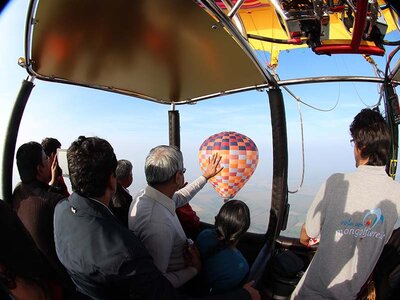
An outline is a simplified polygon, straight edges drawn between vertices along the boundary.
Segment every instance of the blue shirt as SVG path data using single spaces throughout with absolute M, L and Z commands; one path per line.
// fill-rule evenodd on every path
M 197 237 L 196 244 L 200 253 L 203 262 L 202 275 L 208 290 L 212 293 L 223 292 L 239 286 L 249 270 L 249 267 L 247 261 L 239 250 L 235 248 L 219 248 L 221 247 L 215 230 L 207 229 L 201 232 Z

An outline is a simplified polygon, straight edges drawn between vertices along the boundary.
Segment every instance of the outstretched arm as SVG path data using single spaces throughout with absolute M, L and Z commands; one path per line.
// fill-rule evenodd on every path
M 186 185 L 174 194 L 173 199 L 175 202 L 177 208 L 183 206 L 188 202 L 196 195 L 199 190 L 203 188 L 207 181 L 208 180 L 217 174 L 222 171 L 223 167 L 220 167 L 221 156 L 216 153 L 208 158 L 208 164 L 206 170 L 203 172 L 203 176 L 201 176 L 190 184 Z

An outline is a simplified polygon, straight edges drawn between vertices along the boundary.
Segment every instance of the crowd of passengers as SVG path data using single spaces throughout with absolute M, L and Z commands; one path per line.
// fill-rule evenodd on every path
M 183 157 L 178 147 L 161 145 L 151 149 L 145 161 L 145 175 L 148 186 L 133 199 L 128 189 L 133 182 L 132 165 L 128 160 L 117 160 L 111 145 L 102 138 L 81 136 L 72 143 L 67 152 L 68 171 L 73 193 L 69 194 L 57 160 L 57 150 L 62 146 L 57 139 L 45 138 L 41 144 L 34 142 L 25 143 L 17 150 L 16 161 L 21 181 L 15 188 L 11 205 L 0 200 L 0 298 L 17 299 L 194 299 L 194 295 L 202 299 L 260 299 L 260 294 L 246 278 L 249 272 L 248 261 L 237 248 L 238 243 L 250 226 L 250 212 L 246 204 L 238 199 L 225 202 L 215 218 L 215 228 L 200 231 L 199 219 L 188 203 L 204 186 L 208 180 L 221 172 L 220 157 L 217 153 L 209 158 L 207 168 L 201 176 L 189 184 L 185 181 Z M 377 111 L 364 109 L 355 117 L 350 127 L 357 170 L 349 174 L 334 174 L 323 184 L 309 210 L 300 235 L 300 243 L 307 245 L 318 240 L 319 247 L 311 263 L 293 293 L 290 299 L 355 299 L 372 272 L 386 244 L 391 236 L 389 257 L 394 266 L 377 272 L 388 276 L 399 263 L 398 231 L 391 235 L 400 212 L 400 184 L 392 180 L 384 170 L 390 154 L 390 134 L 385 121 Z M 385 281 L 387 285 L 384 292 L 376 290 L 389 299 L 396 299 L 400 281 L 398 277 Z
M 96 137 L 85 138 L 81 136 L 69 147 L 67 155 L 69 175 L 73 192 L 70 196 L 57 161 L 57 150 L 62 145 L 55 139 L 46 137 L 41 144 L 34 142 L 25 143 L 17 149 L 16 160 L 21 181 L 14 190 L 11 206 L 1 201 L 1 212 L 9 217 L 3 219 L 6 228 L 11 227 L 18 231 L 8 243 L 9 250 L 0 262 L 2 287 L 18 299 L 192 299 L 186 295 L 196 287 L 198 296 L 211 299 L 259 299 L 259 294 L 250 283 L 244 282 L 249 269 L 247 261 L 235 246 L 251 224 L 248 206 L 240 200 L 233 200 L 224 204 L 216 217 L 216 230 L 205 230 L 199 234 L 199 219 L 188 203 L 210 178 L 223 170 L 219 165 L 221 157 L 216 154 L 210 157 L 208 166 L 202 175 L 189 185 L 184 178 L 183 154 L 175 147 L 161 145 L 151 150 L 145 161 L 145 173 L 148 185 L 133 201 L 128 189 L 133 180 L 131 163 L 126 160 L 117 160 L 112 147 L 107 141 Z M 194 245 L 189 236 L 194 239 L 199 236 Z

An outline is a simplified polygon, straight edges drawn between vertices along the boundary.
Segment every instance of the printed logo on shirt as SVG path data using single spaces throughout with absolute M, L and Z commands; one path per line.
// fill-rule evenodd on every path
M 364 226 L 369 228 L 371 229 L 375 227 L 375 225 L 377 225 L 378 221 L 381 225 L 384 221 L 384 217 L 381 212 L 381 209 L 379 208 L 375 208 L 366 213 L 366 214 L 364 217 L 363 222 Z
M 351 235 L 357 238 L 363 238 L 368 237 L 380 239 L 382 240 L 386 234 L 371 230 L 378 224 L 382 224 L 384 221 L 384 217 L 381 212 L 381 208 L 374 208 L 366 213 L 362 221 L 363 222 L 355 222 L 351 219 L 342 220 L 340 223 L 341 227 L 346 227 L 343 229 L 336 229 L 336 239 L 344 235 Z

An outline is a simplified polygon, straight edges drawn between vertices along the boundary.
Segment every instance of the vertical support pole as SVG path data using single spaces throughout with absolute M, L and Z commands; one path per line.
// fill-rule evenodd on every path
M 285 219 L 289 209 L 288 202 L 288 189 L 287 185 L 288 167 L 287 131 L 286 124 L 285 110 L 282 92 L 279 88 L 273 88 L 268 91 L 269 97 L 272 130 L 273 150 L 273 176 L 271 202 L 270 219 L 266 237 L 273 249 L 275 240 L 279 235 L 281 230 L 286 228 Z
M 396 94 L 394 88 L 390 82 L 385 82 L 385 107 L 387 115 L 387 122 L 390 130 L 391 136 L 391 154 L 390 161 L 386 167 L 386 171 L 388 175 L 395 179 L 397 169 L 398 159 L 398 137 L 399 139 L 398 130 L 398 125 L 400 122 L 400 112 L 398 99 Z
M 12 184 L 13 166 L 16 142 L 18 134 L 20 124 L 25 107 L 28 100 L 31 92 L 34 86 L 33 82 L 35 78 L 30 76 L 27 79 L 23 81 L 18 95 L 15 101 L 14 105 L 9 121 L 7 129 L 3 152 L 2 164 L 1 193 L 0 198 L 10 203 L 12 198 Z
M 178 147 L 180 150 L 180 122 L 179 111 L 174 109 L 176 108 L 174 104 L 171 105 L 171 110 L 168 111 L 169 129 L 169 145 Z
M 351 48 L 353 51 L 357 51 L 360 45 L 362 38 L 363 33 L 365 29 L 367 15 L 368 13 L 368 0 L 358 0 L 357 3 L 356 11 L 355 22 L 353 29 L 351 45 Z

